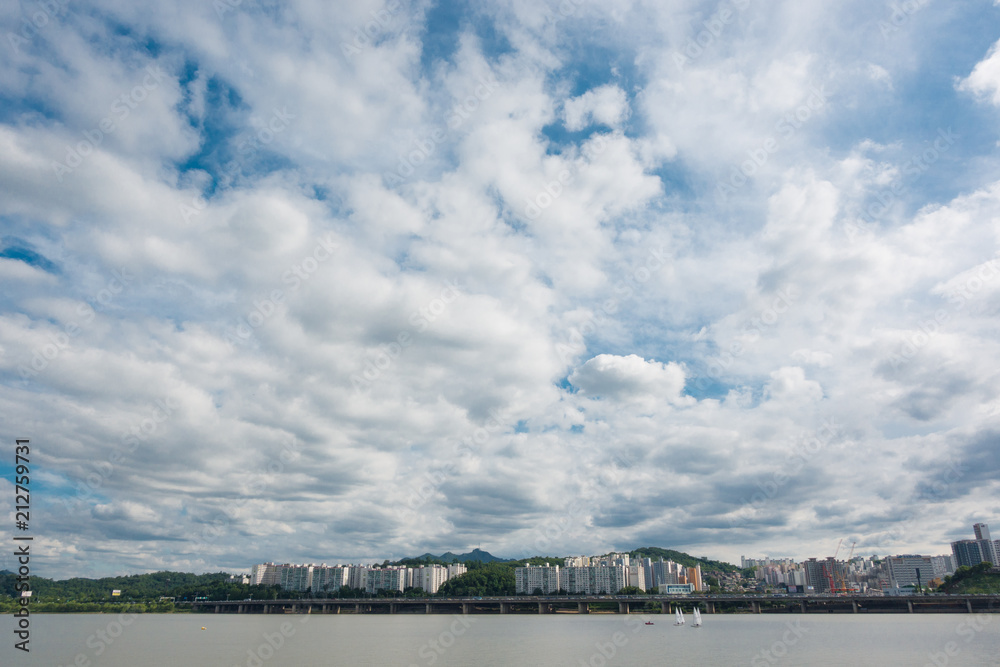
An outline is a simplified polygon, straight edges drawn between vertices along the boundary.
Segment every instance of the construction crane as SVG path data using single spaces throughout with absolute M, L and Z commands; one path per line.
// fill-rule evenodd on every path
M 839 586 L 835 588 L 831 588 L 831 592 L 837 594 L 846 595 L 852 592 L 852 589 L 847 586 L 845 579 L 845 572 L 836 567 L 836 554 L 835 552 L 833 567 L 834 568 Z M 849 556 L 847 562 L 847 566 L 851 562 L 856 544 L 856 540 L 852 544 Z M 839 543 L 838 546 L 837 553 L 839 553 L 840 545 Z M 841 545 L 843 541 L 841 538 Z
M 831 593 L 836 592 L 836 586 L 834 580 L 834 573 L 829 570 L 836 570 L 836 557 L 839 553 L 844 538 L 841 538 L 833 557 L 828 559 L 827 563 L 823 564 L 824 575 L 827 580 L 828 588 Z

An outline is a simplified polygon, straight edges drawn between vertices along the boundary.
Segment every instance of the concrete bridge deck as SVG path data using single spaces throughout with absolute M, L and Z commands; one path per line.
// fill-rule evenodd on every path
M 550 596 L 387 598 L 324 598 L 193 602 L 192 607 L 195 612 L 277 614 L 290 613 L 323 614 L 358 613 L 497 613 L 501 614 L 518 613 L 653 613 L 672 614 L 676 607 L 689 612 L 696 606 L 706 613 L 1000 613 L 1000 595 L 947 596 L 943 595 L 917 596 L 668 596 L 651 595 L 647 596 Z

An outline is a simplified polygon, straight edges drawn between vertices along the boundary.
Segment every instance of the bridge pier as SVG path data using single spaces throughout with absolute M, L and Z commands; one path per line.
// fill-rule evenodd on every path
M 629 602 L 619 602 L 619 614 L 629 614 L 630 612 Z
M 390 602 L 392 603 L 389 603 L 389 611 L 390 615 L 395 614 L 397 609 L 397 605 L 398 604 Z
M 669 603 L 665 601 L 661 601 L 661 614 L 667 614 L 671 613 Z
M 800 601 L 800 610 L 802 614 L 806 613 L 806 602 L 804 599 Z
M 549 613 L 548 606 L 550 606 L 546 603 L 540 602 L 538 604 L 538 613 L 540 614 L 544 614 Z
M 752 604 L 752 609 L 754 614 L 760 614 L 761 612 L 761 605 L 759 601 L 752 601 L 751 606 Z
M 433 604 L 429 602 L 425 604 L 425 614 L 429 614 L 433 613 Z
M 462 602 L 462 613 L 465 615 L 469 614 L 471 609 L 471 603 L 466 602 Z
M 852 598 L 852 605 L 853 613 L 856 614 L 858 613 L 858 605 L 856 600 Z
M 914 612 L 913 605 L 912 601 L 908 600 L 907 601 L 908 613 L 912 613 Z
M 504 602 L 500 602 L 500 614 L 505 614 L 509 613 L 510 609 L 510 607 L 509 603 Z
M 711 602 L 707 602 L 707 613 L 712 614 L 716 614 L 715 603 L 710 601 Z
M 973 613 L 972 604 L 971 605 L 971 600 L 967 598 L 966 600 L 965 600 L 968 613 Z
M 362 606 L 360 603 L 356 603 L 355 606 L 355 613 L 358 614 L 362 613 Z
M 583 614 L 589 614 L 589 604 L 585 602 L 578 602 L 578 613 Z

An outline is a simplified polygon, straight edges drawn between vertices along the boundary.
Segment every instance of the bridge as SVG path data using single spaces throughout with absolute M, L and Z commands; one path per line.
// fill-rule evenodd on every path
M 381 613 L 386 614 L 478 613 L 535 613 L 539 614 L 562 613 L 652 613 L 673 614 L 676 607 L 688 612 L 697 606 L 705 613 L 1000 613 L 1000 595 L 852 596 L 741 596 L 734 595 L 691 596 L 529 596 L 382 598 L 322 598 L 222 601 L 197 601 L 192 604 L 192 611 L 208 613 L 263 614 L 301 614 Z

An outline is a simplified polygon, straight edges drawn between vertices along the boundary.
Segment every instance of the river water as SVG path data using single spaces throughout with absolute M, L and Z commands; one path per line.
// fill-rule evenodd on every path
M 535 665 L 581 667 L 676 665 L 822 666 L 905 665 L 1000 667 L 1000 614 L 938 614 L 835 615 L 823 614 L 704 615 L 702 628 L 675 627 L 669 615 L 558 614 L 554 615 L 281 615 L 90 615 L 52 614 L 31 616 L 29 654 L 14 649 L 14 634 L 6 629 L 0 649 L 0 665 L 50 667 L 175 667 L 314 667 L 338 665 L 419 667 Z M 13 629 L 13 619 L 7 618 L 7 627 Z

